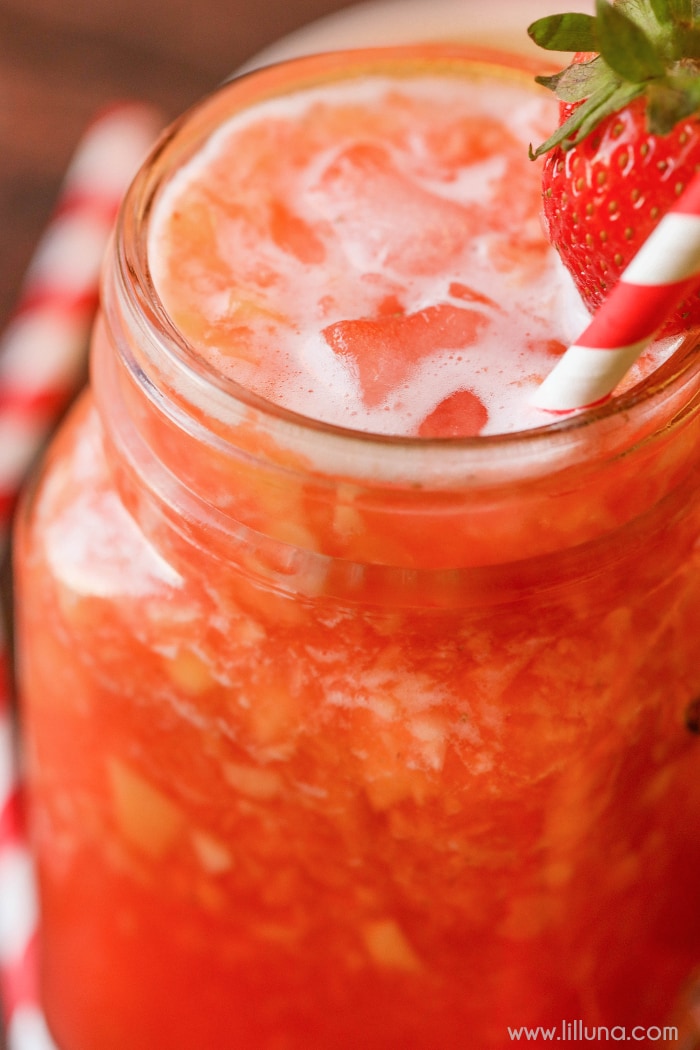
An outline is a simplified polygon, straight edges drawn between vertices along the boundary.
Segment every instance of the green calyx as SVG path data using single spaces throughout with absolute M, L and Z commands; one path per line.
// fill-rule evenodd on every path
M 596 53 L 589 61 L 573 64 L 551 76 L 536 77 L 537 81 L 553 91 L 562 102 L 579 104 L 551 137 L 530 153 L 533 159 L 558 146 L 568 150 L 586 137 L 604 118 L 618 111 L 642 95 L 647 99 L 647 127 L 652 134 L 668 134 L 680 120 L 700 110 L 700 0 L 618 0 L 614 5 L 606 0 L 596 0 L 596 14 L 572 13 L 548 16 L 535 21 L 527 30 L 533 41 L 547 50 Z

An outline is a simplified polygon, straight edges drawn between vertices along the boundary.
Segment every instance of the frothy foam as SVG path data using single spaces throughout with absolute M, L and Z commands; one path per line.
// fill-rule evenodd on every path
M 155 209 L 149 246 L 154 280 L 168 312 L 197 350 L 225 375 L 275 402 L 317 419 L 365 431 L 386 434 L 499 433 L 543 425 L 543 414 L 531 406 L 529 397 L 568 345 L 589 320 L 567 274 L 546 242 L 539 219 L 540 171 L 527 157 L 528 143 L 543 138 L 555 118 L 553 104 L 528 87 L 504 80 L 474 81 L 422 76 L 393 81 L 382 76 L 337 84 L 266 102 L 228 121 L 162 192 Z M 466 391 L 484 411 L 460 417 L 458 396 Z M 644 374 L 644 360 L 628 382 Z

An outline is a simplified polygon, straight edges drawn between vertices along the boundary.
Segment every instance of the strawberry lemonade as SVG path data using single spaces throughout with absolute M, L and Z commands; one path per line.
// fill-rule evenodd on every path
M 532 410 L 528 399 L 585 316 L 541 230 L 539 170 L 526 153 L 556 119 L 555 105 L 517 60 L 437 46 L 315 56 L 239 79 L 203 103 L 167 134 L 130 190 L 107 271 L 92 355 L 92 385 L 56 438 L 20 524 L 17 555 L 20 669 L 31 795 L 30 818 L 41 889 L 41 994 L 59 1050 L 447 1050 L 508 1047 L 508 1028 L 580 1019 L 587 1026 L 663 1026 L 700 955 L 700 658 L 699 378 L 690 340 L 657 348 L 615 400 L 593 412 L 555 421 Z

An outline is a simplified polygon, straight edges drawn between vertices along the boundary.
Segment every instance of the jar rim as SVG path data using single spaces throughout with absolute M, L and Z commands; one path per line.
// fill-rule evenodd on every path
M 421 69 L 459 74 L 468 68 L 472 75 L 498 68 L 500 74 L 522 79 L 542 70 L 530 57 L 476 46 L 451 43 L 431 43 L 333 51 L 297 57 L 246 72 L 226 82 L 167 128 L 135 178 L 122 205 L 116 231 L 119 286 L 127 312 L 149 346 L 151 366 L 169 372 L 170 382 L 187 380 L 190 390 L 199 390 L 199 405 L 227 415 L 233 410 L 253 416 L 268 430 L 301 451 L 322 438 L 329 447 L 322 461 L 328 470 L 337 472 L 340 461 L 354 474 L 350 461 L 370 461 L 382 478 L 420 479 L 439 458 L 441 475 L 452 479 L 499 459 L 510 462 L 542 457 L 550 461 L 588 441 L 597 432 L 644 415 L 644 433 L 649 431 L 648 416 L 670 396 L 678 410 L 673 394 L 700 370 L 700 355 L 693 353 L 700 339 L 700 330 L 679 338 L 679 346 L 657 370 L 635 385 L 597 405 L 528 429 L 465 437 L 425 437 L 374 432 L 319 420 L 268 399 L 220 372 L 202 357 L 173 323 L 161 301 L 150 272 L 148 254 L 149 221 L 160 189 L 170 173 L 201 146 L 218 121 L 212 118 L 225 111 L 229 116 L 250 104 L 332 80 L 350 79 L 367 72 L 413 74 Z M 195 132 L 194 149 L 181 141 Z

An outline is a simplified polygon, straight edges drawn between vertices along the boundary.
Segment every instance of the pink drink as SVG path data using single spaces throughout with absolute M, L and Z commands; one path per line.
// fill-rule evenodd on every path
M 518 63 L 445 47 L 315 57 L 245 79 L 211 97 L 172 132 L 137 180 L 127 200 L 93 344 L 93 387 L 55 443 L 18 538 L 20 645 L 35 838 L 43 906 L 43 989 L 48 1020 L 62 1050 L 506 1050 L 509 1027 L 583 1020 L 589 1026 L 663 1026 L 700 951 L 699 651 L 693 626 L 700 618 L 700 377 L 689 353 L 607 408 L 546 428 L 526 397 L 578 329 L 566 284 L 539 230 L 539 177 L 526 148 L 555 117 Z
M 269 100 L 228 120 L 171 183 L 156 209 L 151 238 L 151 266 L 156 286 L 174 322 L 211 367 L 272 401 L 319 420 L 374 433 L 431 436 L 490 434 L 541 426 L 551 420 L 531 406 L 531 396 L 562 351 L 580 332 L 589 318 L 541 227 L 539 166 L 528 161 L 528 144 L 546 137 L 553 118 L 551 100 L 508 79 L 466 92 L 458 79 L 423 75 L 400 82 L 378 75 Z M 649 356 L 626 382 L 636 383 L 651 364 Z M 668 348 L 655 350 L 656 364 Z

